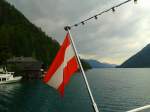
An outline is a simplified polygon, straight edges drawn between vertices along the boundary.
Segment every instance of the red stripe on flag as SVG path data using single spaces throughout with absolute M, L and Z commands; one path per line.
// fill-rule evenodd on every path
M 78 68 L 78 64 L 75 56 L 70 60 L 68 61 L 70 62 L 68 62 L 66 67 L 64 69 L 64 79 L 63 82 L 64 80 L 64 85 L 67 85 L 70 79 L 74 72 L 76 72 Z
M 53 75 L 61 64 L 62 64 L 64 60 L 64 56 L 66 49 L 70 44 L 69 35 L 69 33 L 67 33 L 66 37 L 62 45 L 55 58 L 48 70 L 44 78 L 44 81 L 46 84 Z
M 62 97 L 63 95 L 64 97 L 64 86 L 65 86 L 63 82 L 62 83 L 59 87 L 58 90 Z
M 78 65 L 76 57 L 75 56 L 70 60 L 69 60 L 65 68 L 64 67 L 63 75 L 64 79 L 63 77 L 63 81 L 58 89 L 58 90 L 61 94 L 63 97 L 64 93 L 64 87 L 68 84 L 70 79 L 74 72 L 76 72 L 78 69 Z

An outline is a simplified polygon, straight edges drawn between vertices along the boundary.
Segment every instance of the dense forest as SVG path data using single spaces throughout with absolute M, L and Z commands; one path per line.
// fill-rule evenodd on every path
M 40 28 L 38 28 L 34 25 L 28 21 L 29 20 L 25 18 L 23 14 L 22 14 L 18 11 L 11 5 L 6 2 L 7 1 L 1 0 L 0 1 L 0 64 L 6 63 L 5 62 L 6 60 L 11 57 L 15 57 L 23 56 L 27 57 L 31 56 L 39 60 L 43 61 L 46 65 L 52 61 L 57 52 L 59 48 L 59 43 L 51 38 L 50 38 L 43 32 L 42 32 Z
M 4 0 L 0 0 L 0 65 L 2 65 L 6 63 L 6 60 L 12 57 L 18 57 L 22 56 L 27 57 L 32 57 L 38 60 L 43 62 L 45 66 L 47 66 L 51 63 L 55 56 L 60 46 L 58 42 L 45 34 L 41 29 L 37 27 L 33 24 L 20 12 L 13 6 Z M 84 64 L 88 69 L 90 66 L 88 64 L 84 63 Z

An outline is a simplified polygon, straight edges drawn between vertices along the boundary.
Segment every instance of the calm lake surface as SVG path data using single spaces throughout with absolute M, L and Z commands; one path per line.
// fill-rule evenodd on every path
M 57 91 L 50 87 L 42 83 L 42 81 L 33 81 L 22 82 L 10 84 L 0 85 L 0 112 L 93 112 L 90 100 L 81 74 L 78 73 L 71 78 L 70 84 L 66 87 L 65 94 L 63 98 L 60 97 Z M 94 69 L 86 72 L 88 80 L 90 84 L 94 97 L 101 112 L 123 112 L 137 107 L 146 105 L 150 103 L 150 69 Z

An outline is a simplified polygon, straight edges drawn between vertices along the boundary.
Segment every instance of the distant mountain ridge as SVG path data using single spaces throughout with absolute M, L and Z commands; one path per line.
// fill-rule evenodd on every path
M 131 57 L 122 64 L 119 66 L 117 67 L 126 68 L 149 68 L 150 66 L 150 44 L 149 44 L 146 46 L 140 51 L 136 54 Z
M 114 64 L 102 63 L 98 61 L 93 59 L 88 59 L 90 60 L 84 60 L 88 63 L 89 63 L 92 68 L 115 68 L 116 65 Z

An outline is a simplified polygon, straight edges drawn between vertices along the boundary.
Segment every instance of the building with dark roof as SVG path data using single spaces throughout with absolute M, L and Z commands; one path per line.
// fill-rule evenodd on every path
M 7 68 L 11 70 L 11 71 L 15 71 L 16 75 L 22 75 L 23 77 L 28 79 L 29 77 L 29 79 L 34 78 L 38 78 L 42 77 L 42 69 L 43 63 L 31 57 L 14 57 L 12 58 L 7 60 Z

